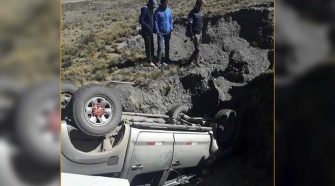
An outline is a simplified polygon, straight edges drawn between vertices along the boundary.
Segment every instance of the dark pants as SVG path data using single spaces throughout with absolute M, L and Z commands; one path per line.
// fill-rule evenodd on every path
M 202 37 L 201 34 L 194 34 L 193 45 L 194 43 L 194 51 L 193 53 L 195 62 L 198 63 L 199 59 L 200 48 L 201 38 Z
M 151 63 L 154 57 L 154 45 L 153 34 L 146 34 L 142 35 L 144 39 L 145 47 L 145 51 L 147 59 L 147 62 L 150 63 Z
M 157 34 L 158 48 L 157 52 L 158 62 L 161 63 L 162 52 L 163 46 L 165 49 L 165 59 L 168 60 L 169 60 L 169 55 L 170 43 L 171 33 L 167 33 L 169 34 Z

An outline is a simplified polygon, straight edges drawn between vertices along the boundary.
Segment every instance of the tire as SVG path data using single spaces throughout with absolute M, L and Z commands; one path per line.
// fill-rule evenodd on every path
M 223 120 L 225 121 L 229 119 L 231 119 L 231 117 L 236 117 L 236 112 L 232 110 L 228 109 L 222 109 L 218 111 L 215 116 L 215 120 L 219 121 L 223 121 Z
M 185 105 L 177 105 L 171 108 L 170 111 L 166 114 L 170 117 L 170 121 L 167 122 L 170 124 L 176 124 L 179 117 L 180 112 L 181 113 L 185 113 L 185 114 L 189 112 L 190 108 L 188 105 L 184 104 Z
M 11 77 L 5 76 L 0 76 L 0 126 L 0 130 L 3 130 L 2 126 L 3 127 L 11 127 L 7 125 L 9 124 L 7 123 L 12 123 L 14 118 L 12 114 L 13 113 L 15 112 L 15 108 L 19 98 L 20 97 L 22 93 L 24 88 L 22 84 L 21 84 L 15 79 Z
M 58 168 L 60 159 L 59 155 L 60 151 L 60 128 L 59 97 L 59 81 L 49 81 L 38 85 L 37 85 L 24 92 L 17 106 L 15 126 L 15 136 L 20 147 L 26 155 L 42 165 L 46 165 Z
M 66 80 L 65 80 L 61 82 L 61 119 L 64 120 L 68 120 L 73 117 L 71 117 L 72 113 L 72 101 L 71 99 L 73 95 L 78 89 L 78 88 L 75 84 L 70 81 Z
M 122 109 L 121 104 L 119 100 L 111 89 L 101 85 L 92 84 L 82 87 L 77 90 L 73 96 L 73 115 L 74 121 L 79 129 L 83 132 L 91 136 L 104 136 L 112 131 L 118 126 L 121 119 L 122 113 Z
M 232 110 L 228 109 L 222 109 L 217 112 L 215 116 L 215 119 L 218 125 L 216 133 L 216 137 L 218 144 L 219 148 L 225 152 L 231 151 L 234 149 L 234 145 L 236 142 L 236 137 L 239 131 L 239 125 L 236 121 L 236 112 Z

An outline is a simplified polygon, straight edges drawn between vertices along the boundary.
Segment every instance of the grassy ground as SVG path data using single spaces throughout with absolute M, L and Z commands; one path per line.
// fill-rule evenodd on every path
M 0 74 L 4 74 L 13 76 L 24 81 L 33 82 L 37 80 L 45 79 L 45 76 L 57 76 L 59 73 L 59 3 L 56 1 L 30 0 L 22 2 L 4 0 L 0 8 Z
M 115 67 L 116 65 L 125 61 L 136 63 L 143 63 L 145 60 L 144 50 L 133 50 L 123 47 L 123 41 L 132 36 L 137 35 L 138 19 L 140 7 L 146 4 L 146 0 L 110 0 L 78 1 L 74 3 L 69 0 L 64 0 L 62 6 L 62 43 L 61 47 L 62 51 L 62 79 L 67 79 L 72 80 L 80 84 L 84 84 L 88 82 L 97 81 L 104 82 L 109 80 L 111 76 L 117 77 L 121 80 L 128 79 L 134 79 L 141 80 L 158 78 L 165 73 L 153 71 L 138 73 L 133 73 L 125 72 Z M 222 14 L 227 11 L 238 8 L 242 6 L 246 6 L 268 0 L 247 1 L 245 0 L 207 0 L 203 11 L 205 15 Z M 174 12 L 175 18 L 186 16 L 196 2 L 183 0 L 170 1 L 170 5 Z M 169 73 L 176 71 L 172 70 Z

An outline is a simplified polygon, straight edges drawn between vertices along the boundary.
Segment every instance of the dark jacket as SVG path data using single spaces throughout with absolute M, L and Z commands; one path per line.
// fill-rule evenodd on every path
M 196 11 L 195 9 L 191 9 L 193 10 L 188 14 L 188 23 L 186 35 L 189 37 L 193 36 L 195 34 L 200 34 L 202 32 L 203 26 L 203 16 L 201 12 L 202 11 Z
M 154 18 L 154 33 L 162 34 L 166 34 L 171 32 L 173 29 L 173 14 L 171 9 L 167 7 L 168 8 L 164 8 L 160 7 L 155 11 Z
M 153 32 L 153 12 L 152 14 L 147 6 L 145 6 L 141 8 L 141 13 L 139 18 L 139 22 L 141 25 L 141 32 L 139 32 L 143 35 L 144 34 L 152 34 Z

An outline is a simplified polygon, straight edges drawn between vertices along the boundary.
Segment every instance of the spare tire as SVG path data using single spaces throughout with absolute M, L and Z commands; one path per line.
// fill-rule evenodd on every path
M 189 112 L 190 108 L 188 105 L 184 104 L 185 105 L 177 105 L 171 108 L 169 112 L 166 114 L 170 117 L 170 121 L 167 122 L 170 124 L 176 124 L 180 114 L 183 113 L 185 114 Z
M 215 116 L 215 120 L 220 121 L 226 121 L 230 119 L 234 119 L 236 116 L 237 115 L 235 111 L 234 110 L 226 109 L 222 109 L 218 111 Z
M 78 88 L 75 84 L 70 81 L 66 80 L 62 80 L 64 81 L 61 81 L 61 118 L 62 120 L 70 118 L 72 113 L 71 99 L 73 95 Z
M 60 158 L 59 154 L 60 152 L 60 142 L 59 137 L 60 133 L 59 96 L 59 81 L 54 80 L 41 83 L 34 86 L 25 91 L 18 104 L 15 119 L 15 136 L 21 148 L 28 157 L 38 162 L 42 165 L 46 165 L 54 167 L 58 167 Z
M 217 112 L 215 116 L 215 119 L 218 125 L 216 133 L 216 139 L 218 143 L 220 149 L 226 151 L 231 151 L 236 141 L 236 136 L 239 132 L 239 125 L 236 121 L 236 113 L 234 110 L 226 109 L 222 109 Z
M 73 101 L 73 117 L 76 124 L 79 129 L 83 132 L 91 136 L 103 136 L 109 133 L 115 129 L 118 125 L 121 119 L 122 111 L 121 104 L 119 100 L 111 89 L 101 85 L 92 84 L 79 88 L 72 97 Z
M 20 97 L 22 93 L 24 88 L 22 84 L 20 84 L 17 80 L 12 77 L 0 75 L 0 130 L 0 131 L 4 130 L 1 127 L 4 126 L 11 126 L 7 123 L 12 123 L 14 118 L 11 113 L 14 113 L 16 108 L 15 108 L 19 98 Z

